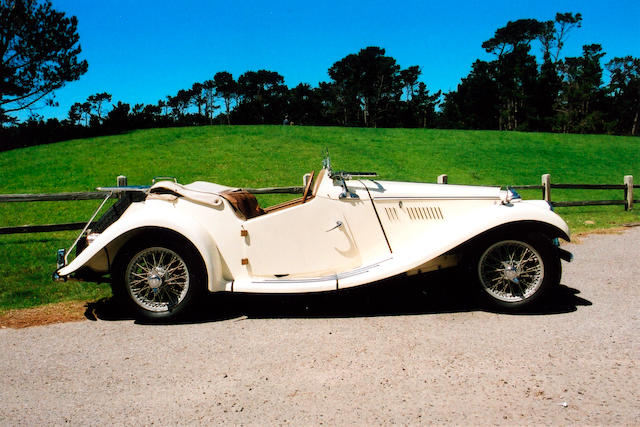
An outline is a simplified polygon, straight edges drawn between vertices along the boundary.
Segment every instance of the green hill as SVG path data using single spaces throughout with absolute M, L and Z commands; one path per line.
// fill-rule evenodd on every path
M 153 129 L 112 136 L 84 139 L 9 151 L 0 153 L 0 193 L 36 193 L 91 190 L 98 186 L 115 185 L 116 175 L 127 175 L 130 184 L 148 184 L 154 176 L 175 176 L 182 183 L 203 180 L 236 186 L 252 187 L 300 184 L 302 175 L 312 169 L 320 169 L 324 146 L 330 149 L 334 169 L 371 170 L 378 172 L 382 179 L 435 182 L 437 175 L 446 173 L 453 184 L 498 185 L 539 184 L 541 174 L 550 172 L 553 182 L 574 183 L 622 183 L 623 175 L 633 175 L 640 184 L 640 139 L 629 137 L 478 131 L 261 126 L 207 127 Z M 53 284 L 49 279 L 55 263 L 55 249 L 68 246 L 76 236 L 73 232 L 0 236 L 0 311 L 12 307 L 23 307 L 70 299 L 89 299 L 109 294 L 108 287 L 73 283 Z M 96 201 L 74 202 L 0 203 L 0 226 L 85 221 L 97 205 Z M 610 227 L 620 224 L 640 221 L 640 206 L 633 212 L 625 212 L 621 206 L 557 209 L 575 231 Z M 622 199 L 622 191 L 553 191 L 553 200 Z M 523 192 L 524 198 L 541 198 L 540 191 Z M 277 196 L 260 198 L 263 205 L 277 202 Z M 586 225 L 587 219 L 595 224 Z

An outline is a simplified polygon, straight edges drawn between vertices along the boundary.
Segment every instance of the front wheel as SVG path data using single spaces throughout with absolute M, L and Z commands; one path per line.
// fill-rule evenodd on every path
M 532 304 L 542 299 L 550 289 L 558 284 L 560 280 L 561 270 L 560 260 L 556 249 L 548 239 L 533 237 L 526 238 L 496 239 L 481 246 L 475 259 L 475 276 L 482 295 L 490 304 L 505 309 L 518 309 Z
M 184 312 L 186 307 L 192 305 L 204 288 L 204 271 L 199 254 L 191 245 L 171 236 L 157 236 L 139 240 L 128 245 L 117 256 L 114 271 L 114 293 L 121 301 L 136 313 L 138 318 L 149 320 L 173 320 Z

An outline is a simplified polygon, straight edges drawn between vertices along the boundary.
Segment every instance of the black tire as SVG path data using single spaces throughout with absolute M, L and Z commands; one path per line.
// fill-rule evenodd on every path
M 514 310 L 530 307 L 543 300 L 548 294 L 550 290 L 559 284 L 561 276 L 561 264 L 557 249 L 549 239 L 541 235 L 526 235 L 504 236 L 486 239 L 475 248 L 472 266 L 472 274 L 481 298 L 490 305 L 499 309 Z
M 174 321 L 198 300 L 206 288 L 205 268 L 201 256 L 192 244 L 171 234 L 156 233 L 132 239 L 119 252 L 114 262 L 113 275 L 113 293 L 117 300 L 126 308 L 133 312 L 137 319 L 149 321 Z

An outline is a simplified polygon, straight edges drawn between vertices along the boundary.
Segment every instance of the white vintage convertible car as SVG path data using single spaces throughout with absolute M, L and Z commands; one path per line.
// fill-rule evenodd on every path
M 333 291 L 370 283 L 396 275 L 422 273 L 458 265 L 467 266 L 469 280 L 487 301 L 503 309 L 516 309 L 536 302 L 561 281 L 561 258 L 570 261 L 572 255 L 558 246 L 558 238 L 569 240 L 569 227 L 543 200 L 523 201 L 514 190 L 488 187 L 381 181 L 374 179 L 376 173 L 333 171 L 327 156 L 320 172 L 305 174 L 302 197 L 264 209 L 259 206 L 254 195 L 242 189 L 204 182 L 182 185 L 173 180 L 161 180 L 148 187 L 114 187 L 101 189 L 109 196 L 119 192 L 119 200 L 96 222 L 90 221 L 69 250 L 58 250 L 58 267 L 54 274 L 56 280 L 112 281 L 113 293 L 141 317 L 148 319 L 171 319 L 183 313 L 205 292 L 298 293 Z M 76 257 L 69 263 L 69 253 L 76 247 Z

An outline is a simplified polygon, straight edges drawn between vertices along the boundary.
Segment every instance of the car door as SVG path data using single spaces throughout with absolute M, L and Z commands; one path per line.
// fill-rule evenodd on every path
M 323 197 L 316 197 L 305 203 L 281 209 L 246 221 L 243 227 L 247 230 L 246 245 L 246 255 L 248 271 L 254 277 L 300 278 L 325 277 L 355 268 L 362 264 L 360 253 L 352 231 L 343 211 L 341 202 Z

